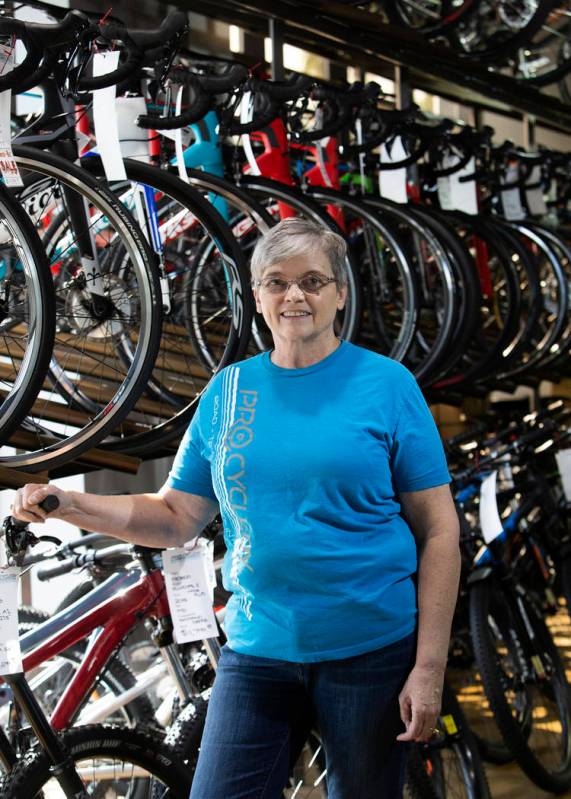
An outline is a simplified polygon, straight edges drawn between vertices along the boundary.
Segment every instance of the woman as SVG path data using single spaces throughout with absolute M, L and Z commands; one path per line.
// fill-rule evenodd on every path
M 401 364 L 336 338 L 333 323 L 346 298 L 345 243 L 341 237 L 302 219 L 290 218 L 277 225 L 257 244 L 251 261 L 255 301 L 273 336 L 275 349 L 223 370 L 211 382 L 178 451 L 167 484 L 156 494 L 105 498 L 30 484 L 16 493 L 14 516 L 35 523 L 47 516 L 37 504 L 50 492 L 57 493 L 61 505 L 53 515 L 85 529 L 105 532 L 135 543 L 161 547 L 178 546 L 198 535 L 220 508 L 228 549 L 223 570 L 224 584 L 232 593 L 225 618 L 228 645 L 224 647 L 210 703 L 191 799 L 279 799 L 310 707 L 326 748 L 328 799 L 395 799 L 401 796 L 406 745 L 431 738 L 439 711 L 449 636 L 459 577 L 458 523 L 448 486 L 449 477 L 438 432 L 414 378 Z

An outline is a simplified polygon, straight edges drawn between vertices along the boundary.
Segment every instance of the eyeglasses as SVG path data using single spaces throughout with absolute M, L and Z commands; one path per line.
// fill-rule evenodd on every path
M 305 294 L 318 294 L 327 285 L 331 283 L 337 283 L 337 279 L 333 277 L 330 278 L 322 275 L 308 275 L 291 280 L 275 277 L 269 277 L 255 282 L 254 285 L 262 288 L 270 294 L 278 295 L 287 293 L 291 285 L 297 285 L 300 290 Z

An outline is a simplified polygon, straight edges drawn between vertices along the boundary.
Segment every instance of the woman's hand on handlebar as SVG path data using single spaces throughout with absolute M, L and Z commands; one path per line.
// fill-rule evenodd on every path
M 36 484 L 30 483 L 17 490 L 12 507 L 12 516 L 18 520 L 30 523 L 42 523 L 48 518 L 63 518 L 65 512 L 71 505 L 71 494 L 51 484 Z M 59 502 L 59 506 L 55 512 L 47 513 L 39 504 L 49 495 L 56 496 Z

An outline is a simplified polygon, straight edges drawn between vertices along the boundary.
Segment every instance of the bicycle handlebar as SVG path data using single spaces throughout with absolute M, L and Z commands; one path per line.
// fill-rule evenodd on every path
M 133 561 L 133 553 L 131 544 L 117 544 L 98 550 L 90 550 L 65 559 L 55 564 L 40 568 L 35 572 L 40 581 L 46 581 L 54 577 L 68 573 L 76 568 L 80 568 L 89 565 L 110 566 L 125 565 Z
M 96 30 L 101 37 L 108 40 L 120 40 L 126 48 L 126 60 L 111 72 L 97 77 L 81 77 L 78 82 L 78 88 L 82 91 L 91 91 L 104 88 L 122 83 L 133 77 L 142 66 L 149 51 L 156 51 L 158 47 L 174 46 L 176 42 L 188 29 L 186 15 L 181 12 L 175 12 L 167 17 L 158 29 L 144 31 L 128 28 L 115 22 L 105 22 L 100 24 Z
M 236 63 L 229 68 L 226 73 L 219 75 L 195 75 L 196 79 L 204 91 L 210 94 L 224 94 L 237 88 L 248 79 L 248 70 L 244 65 Z
M 41 69 L 40 65 L 48 50 L 72 43 L 76 40 L 80 33 L 89 27 L 89 21 L 85 14 L 78 11 L 70 11 L 61 22 L 47 24 L 27 22 L 12 18 L 0 17 L 0 35 L 13 35 L 23 42 L 26 50 L 24 61 L 7 74 L 0 76 L 0 91 L 8 89 L 20 89 L 20 85 L 28 82 L 31 76 Z
M 481 459 L 478 464 L 458 472 L 454 476 L 454 481 L 458 484 L 469 480 L 482 471 L 507 455 L 513 453 L 517 453 L 542 441 L 555 431 L 557 426 L 554 421 L 549 419 L 544 422 L 544 426 L 538 430 L 534 430 L 519 437 L 515 441 L 492 453 L 488 456 Z
M 101 23 L 99 27 L 102 35 L 106 38 L 131 41 L 139 51 L 145 51 L 159 46 L 169 44 L 173 39 L 177 39 L 190 30 L 185 12 L 174 12 L 164 19 L 159 28 L 152 30 L 142 30 L 129 28 L 112 22 Z
M 250 89 L 256 93 L 260 92 L 265 94 L 274 100 L 281 102 L 296 99 L 303 92 L 309 89 L 314 80 L 304 75 L 294 74 L 292 77 L 284 81 L 271 81 L 267 80 L 251 79 L 250 84 Z
M 178 115 L 167 117 L 158 117 L 150 115 L 140 115 L 137 119 L 137 125 L 143 129 L 166 130 L 174 130 L 183 127 L 199 120 L 204 116 L 211 106 L 211 99 L 202 89 L 199 83 L 194 75 L 179 75 L 180 83 L 186 85 L 189 90 L 188 108 L 182 113 Z

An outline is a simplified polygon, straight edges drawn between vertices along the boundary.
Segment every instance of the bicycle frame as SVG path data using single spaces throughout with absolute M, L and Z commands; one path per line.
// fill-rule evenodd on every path
M 135 625 L 143 619 L 151 618 L 161 620 L 170 616 L 163 575 L 160 569 L 156 569 L 147 574 L 139 573 L 138 578 L 127 575 L 123 581 L 112 578 L 99 586 L 86 598 L 93 606 L 84 613 L 85 599 L 61 613 L 73 617 L 63 629 L 52 631 L 61 619 L 61 614 L 39 626 L 29 635 L 34 637 L 34 648 L 24 654 L 23 665 L 25 673 L 56 656 L 101 628 L 89 646 L 81 664 L 62 694 L 50 719 L 51 726 L 58 731 L 70 725 L 81 705 L 92 689 L 99 675 L 112 655 Z M 113 596 L 109 596 L 109 581 L 113 581 L 115 589 L 123 584 Z M 26 648 L 26 637 L 30 642 L 29 636 L 24 636 L 22 643 Z

